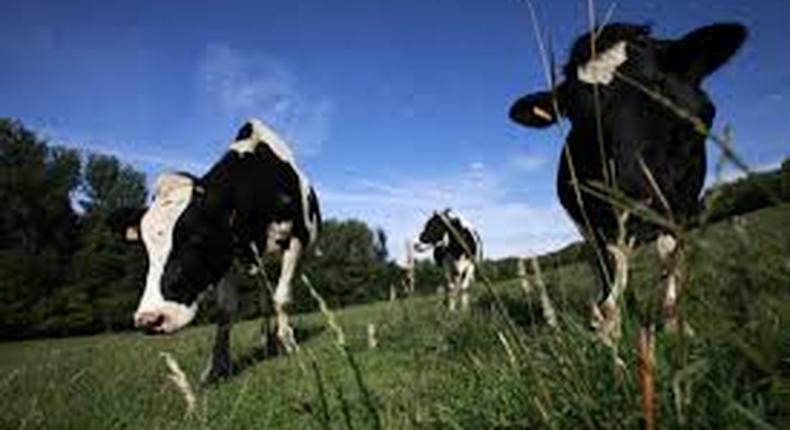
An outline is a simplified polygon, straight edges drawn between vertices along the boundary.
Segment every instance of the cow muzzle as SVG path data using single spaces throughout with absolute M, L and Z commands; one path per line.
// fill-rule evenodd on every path
M 431 248 L 431 244 L 425 243 L 420 241 L 420 240 L 416 240 L 412 242 L 413 249 L 417 252 L 424 252 L 430 249 Z
M 167 316 L 161 312 L 150 311 L 148 312 L 141 312 L 135 315 L 134 321 L 135 327 L 142 330 L 148 334 L 155 334 L 164 333 L 167 322 Z
M 138 309 L 134 316 L 135 327 L 144 331 L 149 334 L 172 333 L 181 329 L 190 323 L 194 319 L 198 307 L 196 302 L 188 306 L 174 302 L 164 301 L 152 306 L 147 306 L 142 309 Z

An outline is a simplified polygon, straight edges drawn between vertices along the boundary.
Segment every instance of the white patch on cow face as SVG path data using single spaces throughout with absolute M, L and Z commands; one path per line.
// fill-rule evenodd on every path
M 599 84 L 608 85 L 614 78 L 615 73 L 619 66 L 627 61 L 626 41 L 619 41 L 610 48 L 605 51 L 600 53 L 585 64 L 577 67 L 577 75 L 579 80 L 591 84 Z
M 135 320 L 146 314 L 156 314 L 164 316 L 162 325 L 157 327 L 157 331 L 170 332 L 180 329 L 193 319 L 197 311 L 197 304 L 182 304 L 164 299 L 161 288 L 161 280 L 167 261 L 172 249 L 174 228 L 179 218 L 188 206 L 192 196 L 194 184 L 190 178 L 179 174 L 167 173 L 160 176 L 156 182 L 155 198 L 152 204 L 141 220 L 141 234 L 148 256 L 149 265 L 144 292 L 135 314 Z

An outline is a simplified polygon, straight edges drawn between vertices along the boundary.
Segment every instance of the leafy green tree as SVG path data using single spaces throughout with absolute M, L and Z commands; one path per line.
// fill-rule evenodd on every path
M 127 207 L 144 207 L 146 195 L 145 175 L 129 165 L 123 164 L 113 156 L 98 154 L 89 154 L 85 168 L 83 189 L 85 197 L 80 203 L 88 216 L 105 216 L 112 211 Z
M 24 335 L 36 317 L 31 311 L 37 301 L 51 296 L 58 286 L 68 283 L 70 276 L 69 257 L 74 248 L 74 241 L 77 231 L 77 216 L 71 205 L 73 191 L 79 182 L 80 162 L 76 151 L 60 148 L 50 148 L 19 122 L 7 119 L 0 119 L 0 201 L 4 203 L 0 215 L 0 337 Z
M 319 291 L 330 304 L 336 307 L 382 299 L 388 294 L 390 283 L 394 282 L 397 272 L 394 265 L 386 263 L 386 237 L 381 230 L 375 232 L 361 220 L 328 220 L 322 225 L 321 234 L 318 242 L 319 256 L 308 256 L 304 265 L 305 272 Z M 307 305 L 312 308 L 312 300 L 305 288 L 297 288 L 299 307 Z
M 76 281 L 70 288 L 75 299 L 82 298 L 88 303 L 91 316 L 90 324 L 86 329 L 95 330 L 99 329 L 108 330 L 130 327 L 131 315 L 139 295 L 145 268 L 145 257 L 141 247 L 128 245 L 121 242 L 117 233 L 110 231 L 107 225 L 107 217 L 116 210 L 128 207 L 142 207 L 146 198 L 145 176 L 130 166 L 123 164 L 113 156 L 90 154 L 86 162 L 82 190 L 83 198 L 80 203 L 84 210 L 79 248 L 74 257 Z M 72 308 L 79 312 L 85 312 L 86 306 Z M 76 322 L 85 322 L 77 317 Z
M 422 292 L 429 293 L 435 293 L 439 287 L 443 287 L 446 286 L 446 280 L 442 268 L 436 265 L 432 257 L 431 258 L 421 259 L 416 262 L 414 270 L 415 272 L 415 289 Z
M 146 195 L 144 175 L 113 157 L 94 154 L 89 155 L 83 173 L 80 155 L 76 150 L 50 146 L 17 121 L 0 118 L 0 200 L 5 205 L 0 213 L 0 339 L 46 334 L 63 335 L 126 327 L 136 299 L 146 260 L 139 251 L 125 246 L 107 229 L 105 220 L 108 214 L 119 207 L 143 205 Z M 74 208 L 78 204 L 81 209 L 78 213 Z

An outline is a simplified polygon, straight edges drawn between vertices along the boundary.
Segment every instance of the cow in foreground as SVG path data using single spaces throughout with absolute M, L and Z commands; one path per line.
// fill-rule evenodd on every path
M 576 40 L 564 69 L 565 80 L 550 89 L 520 98 L 510 108 L 510 119 L 528 127 L 542 128 L 556 123 L 560 117 L 567 117 L 571 126 L 560 158 L 557 186 L 560 202 L 596 252 L 596 266 L 603 293 L 598 302 L 596 327 L 604 341 L 612 342 L 619 332 L 618 290 L 615 273 L 623 273 L 625 261 L 618 257 L 617 242 L 626 235 L 642 241 L 658 237 L 657 246 L 664 268 L 665 298 L 662 306 L 667 328 L 676 328 L 677 272 L 671 263 L 678 250 L 677 238 L 667 224 L 659 225 L 634 215 L 625 205 L 614 204 L 613 195 L 626 196 L 628 201 L 647 207 L 680 227 L 696 215 L 706 172 L 705 139 L 715 114 L 714 104 L 702 88 L 701 81 L 734 56 L 746 37 L 746 30 L 741 24 L 723 23 L 702 27 L 676 40 L 653 38 L 647 26 L 619 23 L 597 28 L 591 37 L 589 33 Z
M 414 244 L 414 249 L 420 253 L 433 247 L 433 254 L 436 264 L 443 268 L 447 284 L 446 290 L 449 308 L 452 312 L 456 309 L 459 296 L 462 310 L 468 309 L 469 299 L 469 288 L 474 281 L 476 266 L 482 259 L 482 243 L 478 234 L 474 228 L 458 214 L 449 209 L 439 212 L 435 211 L 426 223 Z
M 236 306 L 233 261 L 255 265 L 265 253 L 281 256 L 281 271 L 273 296 L 274 307 L 277 315 L 277 337 L 287 351 L 294 350 L 296 344 L 286 309 L 291 299 L 291 283 L 300 258 L 308 248 L 316 242 L 321 220 L 316 194 L 297 166 L 289 148 L 281 138 L 259 120 L 251 119 L 242 126 L 227 153 L 200 178 L 184 173 L 164 173 L 156 181 L 154 200 L 149 208 L 138 211 L 139 217 L 130 219 L 126 231 L 128 240 L 141 239 L 148 254 L 148 270 L 142 297 L 134 316 L 135 326 L 149 333 L 172 333 L 184 327 L 192 321 L 198 309 L 199 297 L 212 286 L 216 287 L 219 319 L 214 349 L 205 378 L 212 379 L 227 376 L 232 372 L 229 345 L 230 330 Z

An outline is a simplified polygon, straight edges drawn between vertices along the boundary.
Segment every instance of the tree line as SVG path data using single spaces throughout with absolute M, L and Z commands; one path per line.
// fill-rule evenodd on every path
M 704 215 L 707 222 L 713 222 L 785 202 L 790 202 L 790 158 L 786 158 L 778 169 L 750 174 L 735 181 L 718 184 L 706 191 L 703 200 L 706 210 Z

